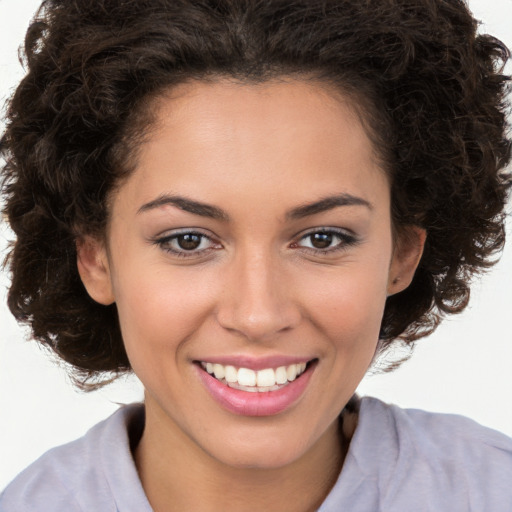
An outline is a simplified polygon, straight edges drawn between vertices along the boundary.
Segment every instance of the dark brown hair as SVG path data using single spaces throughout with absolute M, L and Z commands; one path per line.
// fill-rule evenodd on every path
M 101 380 L 130 368 L 123 345 L 115 305 L 103 307 L 89 298 L 77 273 L 75 241 L 81 234 L 103 234 L 108 220 L 108 195 L 133 168 L 134 151 L 148 127 L 151 99 L 171 86 L 190 80 L 209 80 L 225 76 L 251 83 L 292 75 L 329 82 L 356 100 L 392 184 L 392 212 L 395 229 L 412 224 L 426 228 L 428 234 L 425 251 L 411 286 L 387 300 L 381 331 L 381 347 L 386 348 L 397 339 L 409 344 L 431 332 L 445 314 L 459 312 L 467 305 L 471 276 L 490 265 L 504 242 L 503 212 L 510 180 L 503 170 L 510 159 L 510 142 L 505 135 L 505 89 L 508 79 L 501 72 L 509 51 L 494 37 L 476 34 L 477 24 L 462 0 L 45 0 L 24 41 L 28 71 L 9 103 L 6 130 L 0 142 L 0 151 L 4 158 L 2 190 L 5 197 L 5 213 L 17 238 L 8 259 L 13 279 L 7 302 L 16 319 L 31 325 L 33 336 L 71 365 L 76 380 L 89 389 L 101 384 Z

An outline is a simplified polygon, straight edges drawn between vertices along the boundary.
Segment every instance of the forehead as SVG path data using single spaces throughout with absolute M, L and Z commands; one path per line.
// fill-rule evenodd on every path
M 173 88 L 155 100 L 153 107 L 154 123 L 149 135 L 141 145 L 134 174 L 130 179 L 132 192 L 139 196 L 140 201 L 150 201 L 161 193 L 176 193 L 193 197 L 206 194 L 209 202 L 216 202 L 216 197 L 225 202 L 227 192 L 246 193 L 248 197 L 260 193 L 263 197 L 276 196 L 294 203 L 310 200 L 311 195 L 326 196 L 334 192 L 368 194 L 373 188 L 387 183 L 385 174 L 379 166 L 373 145 L 366 133 L 352 99 L 328 85 L 297 80 L 284 80 L 248 85 L 225 80 L 213 82 L 191 82 Z
M 349 137 L 349 132 L 359 132 L 362 127 L 359 106 L 351 96 L 328 84 L 317 81 L 304 81 L 284 78 L 260 83 L 242 83 L 226 79 L 209 82 L 194 81 L 179 85 L 157 98 L 154 105 L 156 135 L 153 139 L 154 143 L 159 135 L 165 137 L 174 128 L 180 131 L 178 135 L 198 143 L 225 145 L 236 138 L 247 148 L 257 145 L 261 148 L 272 145 L 272 137 L 287 139 L 310 138 L 314 135 L 328 142 L 340 136 Z M 361 134 L 361 143 L 370 142 L 365 137 Z M 375 149 L 369 144 L 370 153 Z

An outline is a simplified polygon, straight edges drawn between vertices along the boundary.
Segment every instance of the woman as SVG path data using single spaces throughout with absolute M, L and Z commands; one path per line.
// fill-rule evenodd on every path
M 8 305 L 17 319 L 31 325 L 33 336 L 70 365 L 77 384 L 92 390 L 124 372 L 133 371 L 145 386 L 145 404 L 124 408 L 78 441 L 47 454 L 18 477 L 1 496 L 0 510 L 249 510 L 261 505 L 269 510 L 509 510 L 511 501 L 512 441 L 465 419 L 395 408 L 373 399 L 356 400 L 353 392 L 376 357 L 400 342 L 409 344 L 433 331 L 444 315 L 461 311 L 467 304 L 471 276 L 488 265 L 504 243 L 503 213 L 510 181 L 504 170 L 511 154 L 505 134 L 504 77 L 499 70 L 509 53 L 497 39 L 475 35 L 476 24 L 463 3 L 419 0 L 382 2 L 326 1 L 68 1 L 46 1 L 39 20 L 28 31 L 26 49 L 29 72 L 12 98 L 3 142 L 5 211 L 17 240 L 9 259 L 12 278 Z

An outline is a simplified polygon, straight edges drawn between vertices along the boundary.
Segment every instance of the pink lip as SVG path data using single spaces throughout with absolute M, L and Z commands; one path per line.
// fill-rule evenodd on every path
M 256 357 L 239 355 L 237 356 L 216 356 L 208 357 L 197 361 L 209 362 L 213 364 L 231 365 L 237 368 L 247 368 L 256 371 L 268 368 L 275 368 L 283 366 L 288 366 L 292 364 L 306 363 L 315 358 L 311 357 L 295 357 L 282 355 L 278 355 L 261 357 Z
M 316 362 L 310 364 L 304 373 L 294 381 L 275 391 L 263 392 L 248 392 L 232 388 L 221 382 L 206 372 L 198 365 L 196 365 L 199 376 L 202 382 L 210 394 L 219 405 L 231 412 L 239 415 L 250 416 L 267 416 L 276 415 L 284 411 L 293 405 L 303 394 L 316 367 Z M 266 367 L 272 367 L 272 365 Z

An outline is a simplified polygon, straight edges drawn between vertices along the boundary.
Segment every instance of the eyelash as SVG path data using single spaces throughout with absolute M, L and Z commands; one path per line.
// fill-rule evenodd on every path
M 359 240 L 355 235 L 344 230 L 333 228 L 317 228 L 304 234 L 299 238 L 299 242 L 297 242 L 293 242 L 292 247 L 301 247 L 311 254 L 315 255 L 326 256 L 345 250 L 349 247 L 357 244 Z M 324 249 L 321 249 L 313 247 L 303 247 L 298 244 L 300 242 L 318 234 L 327 235 L 331 235 L 339 240 L 337 245 L 331 246 Z
M 163 250 L 175 256 L 182 258 L 191 258 L 201 256 L 211 251 L 221 247 L 220 243 L 215 243 L 211 237 L 201 232 L 192 230 L 186 230 L 155 239 L 154 243 Z M 206 240 L 210 241 L 213 245 L 217 245 L 219 247 L 210 247 L 199 250 L 193 249 L 194 250 L 178 249 L 173 249 L 170 245 L 173 241 L 177 241 L 181 237 L 185 237 L 187 236 L 195 236 L 201 238 L 199 246 Z
M 333 228 L 317 228 L 304 234 L 295 242 L 291 244 L 291 248 L 301 248 L 311 254 L 325 256 L 345 250 L 349 247 L 357 244 L 359 240 L 356 236 L 344 230 Z M 154 243 L 163 250 L 175 256 L 182 258 L 192 258 L 202 256 L 212 251 L 222 247 L 220 243 L 216 243 L 211 237 L 201 232 L 192 230 L 188 230 L 155 239 Z M 199 248 L 205 239 L 214 245 L 200 250 L 194 249 L 189 250 L 183 249 L 173 249 L 170 244 L 182 237 L 187 237 L 185 236 L 200 237 Z M 311 247 L 306 247 L 299 245 L 300 242 L 318 234 L 329 235 L 339 240 L 335 246 L 322 249 Z

